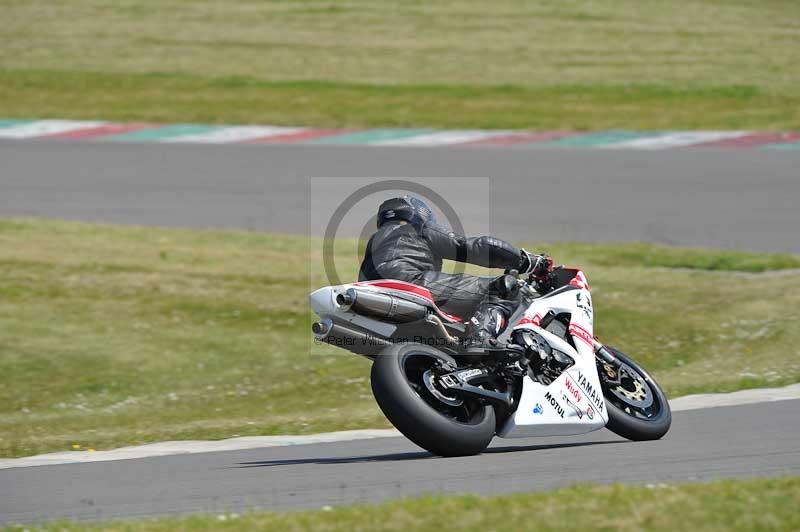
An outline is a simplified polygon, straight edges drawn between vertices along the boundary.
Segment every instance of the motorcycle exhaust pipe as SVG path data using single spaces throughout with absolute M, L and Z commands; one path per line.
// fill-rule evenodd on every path
M 406 323 L 419 320 L 424 320 L 429 313 L 428 308 L 420 304 L 390 295 L 364 290 L 357 290 L 350 287 L 345 293 L 341 293 L 336 296 L 336 303 L 344 310 L 351 310 L 359 314 L 400 323 Z
M 315 336 L 319 337 L 323 337 L 327 335 L 330 331 L 333 324 L 331 319 L 327 319 L 322 321 L 313 323 L 312 326 L 312 331 Z
M 312 331 L 318 341 L 346 349 L 354 353 L 365 356 L 369 358 L 373 358 L 378 355 L 381 351 L 391 344 L 391 341 L 387 338 L 370 334 L 368 332 L 348 327 L 342 324 L 337 324 L 328 318 L 319 322 L 312 324 Z

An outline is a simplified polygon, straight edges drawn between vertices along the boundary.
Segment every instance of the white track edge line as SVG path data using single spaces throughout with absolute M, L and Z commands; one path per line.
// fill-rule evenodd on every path
M 171 441 L 119 448 L 106 451 L 71 451 L 54 453 L 11 459 L 0 459 L 0 469 L 132 459 L 162 456 L 251 449 L 258 448 L 350 441 L 402 436 L 396 429 L 365 429 L 304 435 L 240 437 L 214 441 Z M 673 412 L 788 400 L 800 399 L 800 383 L 780 388 L 767 388 L 744 390 L 730 393 L 700 394 L 681 397 L 670 401 L 670 405 Z

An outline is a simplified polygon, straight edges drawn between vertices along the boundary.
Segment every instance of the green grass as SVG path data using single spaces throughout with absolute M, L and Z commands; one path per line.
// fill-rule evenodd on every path
M 18 219 L 0 221 L 0 456 L 18 456 L 81 447 L 102 448 L 172 439 L 209 439 L 249 435 L 296 433 L 388 426 L 370 395 L 368 361 L 335 348 L 313 345 L 307 296 L 311 289 L 327 284 L 321 274 L 321 243 L 302 237 L 248 232 L 163 229 Z M 635 244 L 549 244 L 529 247 L 550 251 L 560 262 L 583 265 L 592 286 L 597 314 L 597 332 L 609 343 L 630 353 L 652 371 L 671 396 L 702 391 L 723 391 L 800 382 L 800 313 L 800 257 L 684 249 Z M 356 241 L 343 241 L 337 249 L 337 267 L 345 278 L 357 270 Z
M 632 531 L 647 530 L 668 532 L 697 530 L 710 531 L 791 531 L 800 529 L 800 477 L 776 479 L 736 480 L 693 485 L 603 486 L 582 485 L 541 493 L 527 493 L 490 497 L 467 496 L 447 497 L 422 497 L 376 505 L 355 506 L 289 513 L 258 512 L 242 514 L 197 515 L 192 517 L 110 522 L 97 525 L 64 522 L 23 528 L 33 531 L 85 531 L 97 530 L 143 532 L 216 530 L 227 531 L 251 530 L 400 531 L 414 530 L 425 531 L 457 530 L 472 531 L 503 530 L 537 530 L 546 531 L 585 530 Z M 21 526 L 6 529 L 21 530 Z
M 375 85 L 328 82 L 282 82 L 262 81 L 249 77 L 208 78 L 182 74 L 104 74 L 17 70 L 0 70 L 0 114 L 9 117 L 52 117 L 130 121 L 216 123 L 266 123 L 282 125 L 308 124 L 321 126 L 410 127 L 589 130 L 594 129 L 685 129 L 720 128 L 787 129 L 800 128 L 800 94 L 766 94 L 754 87 L 690 87 L 674 89 L 658 85 L 579 85 L 544 87 L 507 86 Z
M 743 128 L 781 130 L 800 128 L 800 77 L 795 51 L 800 45 L 800 4 L 792 1 L 632 0 L 589 1 L 521 1 L 369 2 L 365 0 L 322 2 L 235 0 L 227 2 L 172 0 L 73 0 L 69 1 L 5 0 L 0 33 L 0 117 L 54 117 L 221 123 L 267 123 L 330 126 L 410 126 L 557 129 L 598 129 Z
M 617 245 L 612 243 L 596 244 L 565 244 L 555 246 L 561 254 L 569 255 L 582 264 L 592 263 L 599 266 L 618 267 L 680 268 L 692 270 L 754 272 L 762 272 L 800 268 L 800 257 L 791 254 L 771 253 L 766 254 L 726 250 L 670 247 L 646 243 L 628 243 Z M 549 247 L 549 244 L 533 244 L 540 247 Z

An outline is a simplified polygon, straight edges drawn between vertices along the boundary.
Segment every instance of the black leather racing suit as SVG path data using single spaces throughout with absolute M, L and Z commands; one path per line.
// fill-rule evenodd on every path
M 466 319 L 471 316 L 470 324 L 478 338 L 484 340 L 497 334 L 503 327 L 515 304 L 514 295 L 498 293 L 494 288 L 493 278 L 462 274 L 448 274 L 441 271 L 443 258 L 490 268 L 518 269 L 521 261 L 521 251 L 504 240 L 486 236 L 467 238 L 439 225 L 428 223 L 417 229 L 414 225 L 397 221 L 385 223 L 369 240 L 359 274 L 359 280 L 396 279 L 420 285 L 430 290 L 438 306 L 444 311 Z

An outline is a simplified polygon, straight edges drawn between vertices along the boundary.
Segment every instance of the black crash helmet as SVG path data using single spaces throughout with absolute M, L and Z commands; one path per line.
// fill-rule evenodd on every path
M 377 224 L 379 228 L 384 224 L 391 221 L 399 220 L 403 220 L 419 228 L 428 223 L 435 223 L 435 218 L 433 212 L 427 204 L 421 199 L 411 196 L 407 196 L 392 198 L 383 202 L 378 209 Z

